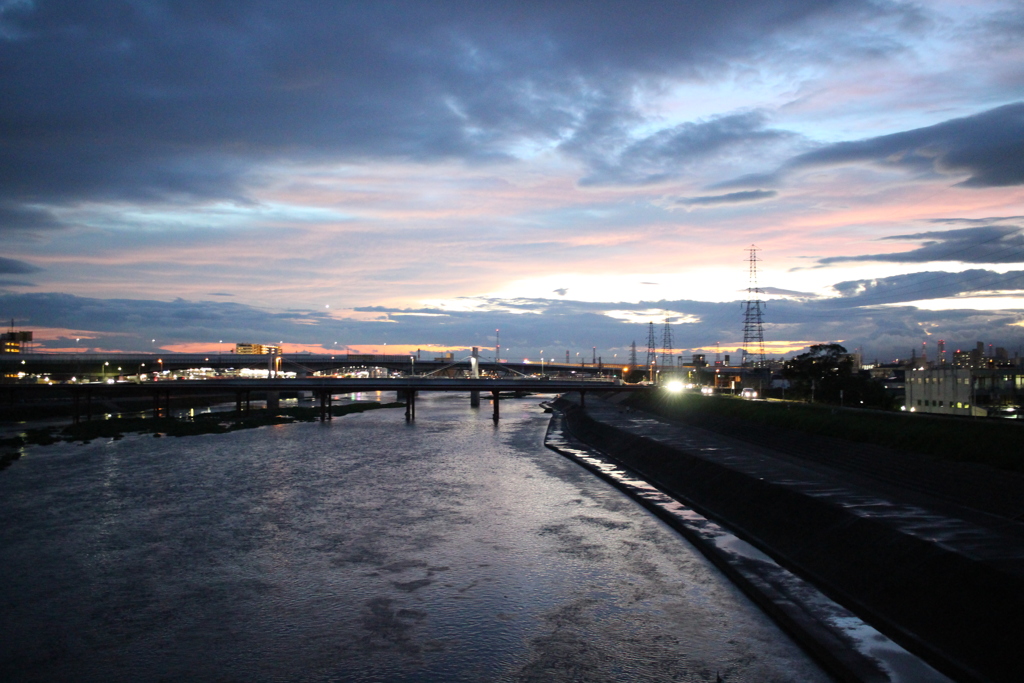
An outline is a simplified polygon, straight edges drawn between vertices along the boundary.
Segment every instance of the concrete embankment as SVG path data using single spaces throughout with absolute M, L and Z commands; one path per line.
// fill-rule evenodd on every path
M 958 515 L 956 507 L 938 500 L 933 507 L 918 493 L 902 497 L 894 486 L 875 487 L 840 470 L 797 462 L 778 453 L 691 426 L 672 423 L 644 413 L 628 412 L 612 403 L 588 400 L 587 411 L 565 400 L 558 402 L 574 435 L 611 456 L 775 558 L 779 562 L 820 586 L 828 595 L 954 679 L 966 681 L 1020 681 L 1020 634 L 1024 632 L 1024 531 L 1021 524 L 975 514 Z

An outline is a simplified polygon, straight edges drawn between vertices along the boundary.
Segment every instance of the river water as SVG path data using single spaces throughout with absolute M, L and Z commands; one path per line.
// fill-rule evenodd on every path
M 178 439 L 128 435 L 122 440 L 34 447 L 0 474 L 0 679 L 7 681 L 716 681 L 830 681 L 796 645 L 677 534 L 611 486 L 542 445 L 548 421 L 536 398 L 502 401 L 502 422 L 493 425 L 488 404 L 472 410 L 465 395 L 427 394 L 418 399 L 417 421 L 407 425 L 400 410 L 373 411 L 332 420 Z

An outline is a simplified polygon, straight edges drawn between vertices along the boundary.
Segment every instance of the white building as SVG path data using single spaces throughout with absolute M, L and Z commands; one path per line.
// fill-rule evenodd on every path
M 907 370 L 905 387 L 906 407 L 907 411 L 956 415 L 984 415 L 986 411 L 975 406 L 971 369 L 947 366 L 931 369 Z

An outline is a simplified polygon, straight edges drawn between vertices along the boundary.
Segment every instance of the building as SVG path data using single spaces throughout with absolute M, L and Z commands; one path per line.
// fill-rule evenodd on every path
M 978 414 L 974 402 L 972 372 L 970 368 L 951 367 L 942 367 L 933 369 L 907 370 L 905 378 L 905 403 L 907 411 L 955 415 L 967 415 Z
M 1020 365 L 1020 357 L 1011 358 L 1009 352 L 1003 347 L 994 347 L 990 346 L 987 354 L 983 342 L 978 341 L 974 349 L 966 350 L 957 349 L 953 354 L 953 365 L 957 367 L 974 369 L 1015 367 Z
M 984 416 L 989 414 L 1016 417 L 1024 406 L 1024 371 L 1010 367 L 961 368 L 948 366 L 940 368 L 912 370 L 906 372 L 906 411 L 956 415 Z
M 11 330 L 11 331 L 0 334 L 0 352 L 5 353 L 21 353 L 33 339 L 33 331 L 17 331 Z
M 238 355 L 265 355 L 269 354 L 276 355 L 281 355 L 281 346 L 246 343 L 236 343 L 234 353 Z

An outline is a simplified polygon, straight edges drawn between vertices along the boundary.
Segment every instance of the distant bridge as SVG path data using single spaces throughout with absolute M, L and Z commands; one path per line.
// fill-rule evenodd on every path
M 623 384 L 620 380 L 582 379 L 544 379 L 523 377 L 516 379 L 492 379 L 408 377 L 394 378 L 334 378 L 310 377 L 298 379 L 237 379 L 183 380 L 105 383 L 33 384 L 14 383 L 0 384 L 0 394 L 8 404 L 31 400 L 72 400 L 74 407 L 74 419 L 78 423 L 84 410 L 86 419 L 92 419 L 92 399 L 108 399 L 118 397 L 152 397 L 154 415 L 170 415 L 169 404 L 172 395 L 234 395 L 238 412 L 249 405 L 251 393 L 257 392 L 266 394 L 269 405 L 275 405 L 281 393 L 310 392 L 320 400 L 320 420 L 330 419 L 330 409 L 334 395 L 383 391 L 393 391 L 406 402 L 406 420 L 415 420 L 415 394 L 422 391 L 469 392 L 473 403 L 478 404 L 480 392 L 491 392 L 494 421 L 500 418 L 499 400 L 501 393 L 537 393 L 550 394 L 578 392 L 584 405 L 586 394 L 591 392 L 650 391 L 652 386 Z
M 0 354 L 0 374 L 11 375 L 20 371 L 32 374 L 46 374 L 57 380 L 67 380 L 73 377 L 103 378 L 202 368 L 218 370 L 241 369 L 273 369 L 285 372 L 295 372 L 299 378 L 315 374 L 332 374 L 336 371 L 350 371 L 355 368 L 379 368 L 408 375 L 423 375 L 453 377 L 467 374 L 471 366 L 471 359 L 419 359 L 413 354 L 283 354 L 279 355 L 147 353 L 33 353 L 29 354 Z M 512 376 L 545 374 L 561 376 L 574 374 L 620 376 L 624 366 L 618 364 L 584 363 L 499 362 L 481 357 L 477 361 L 482 373 Z

